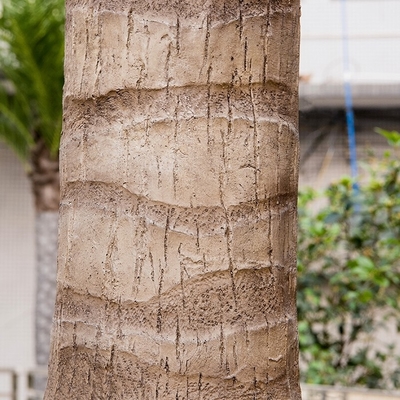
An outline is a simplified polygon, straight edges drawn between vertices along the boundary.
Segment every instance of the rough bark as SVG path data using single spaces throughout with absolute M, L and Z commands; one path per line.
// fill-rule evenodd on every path
M 297 97 L 299 26 L 299 0 L 225 1 L 98 1 L 68 0 L 67 9 L 64 108 L 65 121 L 61 146 L 62 199 L 60 213 L 60 235 L 58 284 L 49 381 L 45 399 L 300 399 L 295 297 L 296 283 L 296 215 L 298 160 Z

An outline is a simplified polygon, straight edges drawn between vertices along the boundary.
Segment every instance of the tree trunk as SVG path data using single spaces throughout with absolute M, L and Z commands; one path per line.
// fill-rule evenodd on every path
M 46 366 L 48 363 L 50 344 L 50 335 L 56 295 L 56 276 L 57 254 L 58 212 L 41 212 L 36 215 L 35 226 L 36 250 L 36 310 L 35 314 L 36 354 L 36 363 L 41 366 Z
M 32 171 L 30 175 L 35 201 L 36 216 L 35 223 L 36 253 L 36 277 L 35 344 L 36 363 L 41 366 L 47 365 L 50 351 L 50 335 L 54 310 L 56 286 L 57 244 L 58 220 L 58 211 L 60 199 L 59 176 L 59 159 L 51 156 L 43 141 L 39 140 L 31 154 L 31 161 Z
M 35 313 L 35 353 L 37 366 L 47 366 L 50 352 L 50 337 L 56 292 L 57 241 L 58 225 L 58 212 L 60 196 L 59 181 L 59 165 L 58 158 L 52 157 L 43 142 L 39 140 L 31 155 L 31 162 L 32 170 L 30 177 L 34 194 L 36 211 L 35 226 L 36 252 L 36 290 Z M 33 386 L 37 389 L 44 391 L 47 381 L 40 375 L 34 378 Z
M 62 198 L 61 202 L 57 297 L 48 388 L 44 399 L 231 399 L 300 399 L 295 295 L 296 287 L 296 216 L 298 160 L 297 95 L 300 0 L 226 1 L 112 0 L 96 1 L 67 0 L 66 51 L 64 102 L 65 127 L 61 145 Z

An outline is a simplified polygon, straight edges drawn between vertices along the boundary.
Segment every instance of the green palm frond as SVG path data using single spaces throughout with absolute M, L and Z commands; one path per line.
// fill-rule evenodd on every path
M 25 121 L 21 121 L 18 114 L 14 113 L 11 108 L 4 102 L 0 102 L 0 113 L 1 117 L 0 124 L 0 135 L 7 144 L 14 149 L 19 156 L 23 159 L 27 159 L 28 155 L 29 148 L 34 145 L 34 140 L 26 126 Z M 4 132 L 8 132 L 8 134 L 1 134 Z
M 0 137 L 10 145 L 20 156 L 27 158 L 31 147 L 40 139 L 44 142 L 53 155 L 57 153 L 61 129 L 62 111 L 63 64 L 64 44 L 64 0 L 5 0 L 3 5 L 0 22 Z

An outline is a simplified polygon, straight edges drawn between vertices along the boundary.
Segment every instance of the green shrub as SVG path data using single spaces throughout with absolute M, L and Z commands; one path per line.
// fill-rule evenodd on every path
M 305 382 L 318 384 L 363 385 L 371 388 L 400 387 L 400 359 L 391 343 L 377 345 L 375 338 L 378 329 L 384 329 L 388 323 L 396 325 L 399 333 L 400 269 L 400 160 L 386 153 L 382 161 L 365 165 L 367 178 L 357 190 L 350 178 L 343 178 L 329 187 L 321 198 L 311 189 L 304 190 L 299 197 L 298 282 L 298 302 L 300 345 L 302 367 L 302 378 Z M 393 146 L 400 145 L 400 134 L 381 130 L 379 133 L 383 134 Z

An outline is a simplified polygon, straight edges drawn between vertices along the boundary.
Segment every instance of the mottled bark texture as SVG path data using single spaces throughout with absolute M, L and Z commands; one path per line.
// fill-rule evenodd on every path
M 296 282 L 296 216 L 298 157 L 297 98 L 299 30 L 299 0 L 185 1 L 156 0 L 67 0 L 66 82 L 64 96 L 65 121 L 61 149 L 62 192 L 58 270 L 58 286 L 49 381 L 45 399 L 208 399 L 300 399 L 295 298 Z

